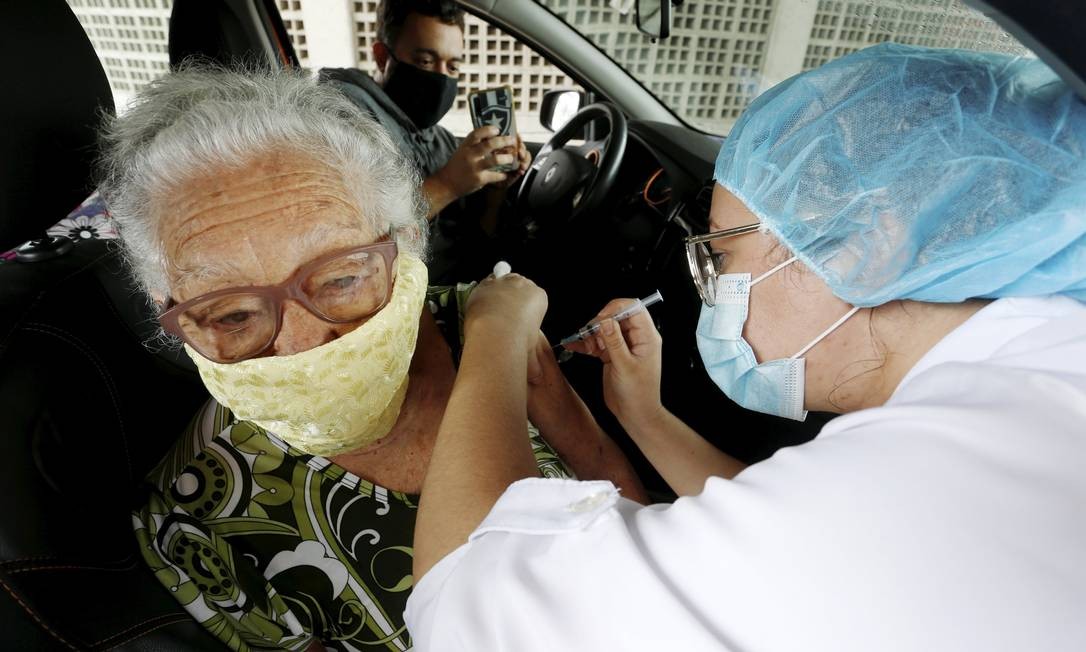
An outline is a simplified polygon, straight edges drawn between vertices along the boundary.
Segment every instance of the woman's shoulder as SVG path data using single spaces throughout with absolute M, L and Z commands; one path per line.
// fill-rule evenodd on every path
M 198 410 L 174 444 L 163 458 L 150 472 L 146 478 L 162 492 L 172 486 L 188 466 L 203 453 L 215 438 L 231 427 L 236 421 L 230 410 L 210 397 L 207 402 Z
M 1043 487 L 1058 486 L 1086 500 L 1086 478 L 1080 471 L 1086 456 L 1082 406 L 1086 406 L 1086 307 L 1070 299 L 999 300 L 985 309 L 933 349 L 902 382 L 886 405 L 844 415 L 831 421 L 814 441 L 782 457 L 809 460 L 821 473 L 854 476 L 858 470 L 884 479 L 897 474 L 923 474 L 929 486 L 943 486 L 948 492 L 962 482 L 999 492 L 1013 476 L 1037 496 Z
M 976 496 L 975 509 L 1016 482 L 1018 499 L 1039 505 L 1073 494 L 1086 501 L 1086 478 L 1080 471 L 1086 455 L 1082 410 L 1086 402 L 1086 306 L 1070 298 L 1049 297 L 1000 300 L 992 303 L 943 340 L 907 375 L 887 404 L 841 416 L 829 422 L 816 439 L 806 444 L 784 450 L 740 475 L 747 483 L 753 480 L 821 488 L 843 495 L 866 495 L 872 500 L 893 486 L 913 488 L 896 499 L 899 508 L 917 495 L 918 482 L 949 505 Z M 978 488 L 978 494 L 961 490 L 964 486 Z
M 1034 379 L 1046 379 L 1064 384 L 1066 396 L 1077 395 L 1078 400 L 1086 400 L 1086 305 L 1069 297 L 1053 296 L 1000 299 L 983 308 L 929 350 L 905 376 L 887 405 L 892 406 L 923 403 L 969 405 L 979 399 L 991 411 L 1005 412 L 1009 410 L 1025 415 L 1036 414 L 1042 404 L 1053 403 L 1057 410 L 1062 403 L 1057 396 L 1045 391 L 1033 396 L 1039 386 Z
M 296 450 L 255 423 L 237 418 L 231 410 L 214 399 L 210 398 L 197 412 L 169 451 L 147 476 L 147 481 L 165 496 L 183 495 L 192 497 L 196 488 L 191 486 L 193 478 L 209 480 L 198 484 L 199 494 L 214 494 L 215 484 L 234 485 L 251 484 L 253 474 L 259 474 L 269 461 L 288 459 L 298 464 L 308 464 L 310 456 Z

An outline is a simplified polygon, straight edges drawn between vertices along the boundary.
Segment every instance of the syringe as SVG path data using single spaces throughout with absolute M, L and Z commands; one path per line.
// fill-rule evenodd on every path
M 645 298 L 638 300 L 614 315 L 607 317 L 602 320 L 592 322 L 578 330 L 577 332 L 561 340 L 558 346 L 561 346 L 582 340 L 600 331 L 602 321 L 608 319 L 612 319 L 616 321 L 621 321 L 641 312 L 650 306 L 663 300 L 661 293 L 657 291 Z

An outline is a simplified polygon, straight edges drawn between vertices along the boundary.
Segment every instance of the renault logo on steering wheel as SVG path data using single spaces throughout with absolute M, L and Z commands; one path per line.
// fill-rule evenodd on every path
M 558 165 L 553 165 L 547 172 L 544 177 L 543 182 L 545 184 L 549 183 L 552 178 L 555 174 L 557 170 Z

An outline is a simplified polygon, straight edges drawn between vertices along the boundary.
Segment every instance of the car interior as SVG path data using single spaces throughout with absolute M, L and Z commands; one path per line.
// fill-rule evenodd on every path
M 0 619 L 4 649 L 152 650 L 219 649 L 219 643 L 190 618 L 142 563 L 132 532 L 130 512 L 141 500 L 144 477 L 207 397 L 194 366 L 180 349 L 157 344 L 154 309 L 135 291 L 118 248 L 109 239 L 71 239 L 44 233 L 92 193 L 91 170 L 96 154 L 95 126 L 116 107 L 105 72 L 82 26 L 65 0 L 16 0 L 0 4 L 1 48 L 12 65 L 12 93 L 1 109 L 5 135 L 0 141 L 0 250 L 13 249 L 0 271 L 0 581 Z M 832 415 L 812 414 L 803 424 L 742 410 L 722 395 L 703 370 L 694 339 L 700 301 L 688 275 L 683 237 L 707 231 L 713 164 L 722 139 L 687 124 L 603 52 L 540 3 L 523 0 L 465 0 L 463 8 L 520 39 L 579 84 L 576 114 L 545 141 L 528 143 L 536 161 L 504 212 L 497 253 L 548 291 L 551 306 L 543 330 L 554 343 L 579 327 L 612 297 L 644 297 L 659 289 L 665 300 L 650 310 L 665 340 L 662 399 L 673 412 L 728 453 L 749 463 L 811 438 Z M 276 3 L 270 0 L 174 0 L 168 31 L 171 65 L 195 55 L 226 64 L 246 60 L 296 68 L 300 63 Z M 1045 61 L 1086 97 L 1086 27 L 1073 0 L 1017 3 L 1012 0 L 969 1 Z M 576 355 L 561 366 L 602 425 L 623 446 L 654 498 L 668 501 L 670 492 L 604 407 L 597 361 Z M 562 89 L 545 94 L 538 121 L 549 127 Z M 540 171 L 545 161 L 558 168 L 558 183 L 542 184 Z

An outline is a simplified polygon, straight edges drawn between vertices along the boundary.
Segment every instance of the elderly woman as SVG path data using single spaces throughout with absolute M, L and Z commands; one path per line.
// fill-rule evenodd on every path
M 405 650 L 412 646 L 401 615 L 412 586 L 412 538 L 419 493 L 454 380 L 461 346 L 460 311 L 472 288 L 428 288 L 418 177 L 381 129 L 334 90 L 292 73 L 240 73 L 191 69 L 169 75 L 143 91 L 129 111 L 107 124 L 101 184 L 139 282 L 159 307 L 164 330 L 182 341 L 213 398 L 150 477 L 153 487 L 148 503 L 133 516 L 145 558 L 161 581 L 199 622 L 232 649 L 334 649 Z M 521 420 L 514 428 L 530 446 L 534 474 L 614 479 L 638 497 L 640 488 L 625 460 L 563 379 L 538 333 L 528 371 L 512 383 L 531 396 L 526 410 L 548 439 Z M 472 475 L 471 460 L 457 472 Z
M 801 420 L 807 408 L 843 412 L 815 440 L 745 469 L 670 415 L 660 404 L 660 338 L 645 315 L 605 325 L 588 352 L 602 357 L 608 406 L 681 498 L 673 504 L 642 508 L 618 496 L 609 483 L 529 479 L 495 490 L 531 472 L 526 446 L 503 432 L 518 414 L 488 415 L 490 433 L 460 400 L 501 394 L 502 378 L 524 373 L 522 355 L 486 367 L 475 341 L 506 341 L 510 351 L 527 351 L 546 297 L 519 279 L 486 281 L 511 297 L 502 303 L 486 288 L 469 309 L 462 366 L 427 478 L 416 531 L 416 587 L 406 617 L 421 650 L 910 650 L 1086 650 L 1086 258 L 1086 106 L 1036 59 L 881 45 L 796 77 L 760 97 L 739 121 L 719 154 L 709 234 L 690 239 L 691 272 L 705 302 L 696 337 L 707 371 L 726 394 L 748 408 Z M 453 472 L 470 455 L 492 460 L 487 484 L 459 484 Z M 475 506 L 454 518 L 449 503 Z M 603 309 L 603 318 L 625 305 L 620 301 Z

